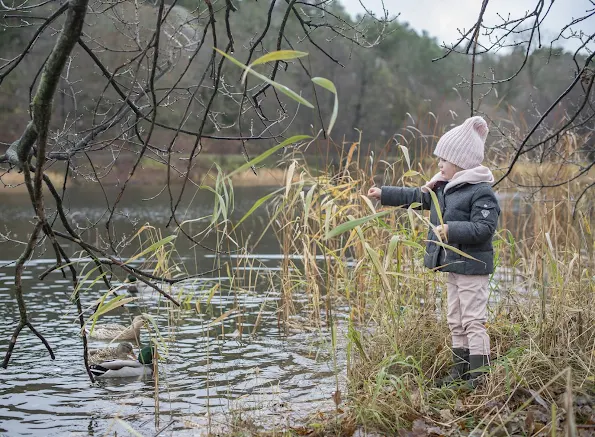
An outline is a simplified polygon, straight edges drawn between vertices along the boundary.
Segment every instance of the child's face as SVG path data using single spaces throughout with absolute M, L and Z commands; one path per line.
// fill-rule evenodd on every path
M 440 170 L 441 174 L 446 180 L 450 180 L 453 178 L 454 174 L 461 170 L 459 167 L 451 163 L 440 158 L 438 162 L 438 166 Z

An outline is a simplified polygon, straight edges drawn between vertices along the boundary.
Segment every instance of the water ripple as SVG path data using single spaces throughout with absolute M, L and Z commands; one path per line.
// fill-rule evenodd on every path
M 196 281 L 195 297 L 201 299 L 202 314 L 191 311 L 169 313 L 167 308 L 161 301 L 159 313 L 155 309 L 155 300 L 143 304 L 135 303 L 102 318 L 103 322 L 128 323 L 136 312 L 147 311 L 153 315 L 163 334 L 170 338 L 168 349 L 159 365 L 159 395 L 161 418 L 197 421 L 207 412 L 227 411 L 231 406 L 257 410 L 262 407 L 277 409 L 278 405 L 292 403 L 296 411 L 311 409 L 312 404 L 328 402 L 335 387 L 334 372 L 322 357 L 328 356 L 327 344 L 319 335 L 297 334 L 286 337 L 277 330 L 276 294 L 266 291 L 254 292 L 216 293 L 208 306 L 201 288 L 206 281 Z M 52 281 L 42 282 L 36 279 L 49 263 L 39 261 L 31 264 L 25 280 L 27 303 L 33 325 L 46 337 L 56 353 L 56 360 L 52 361 L 43 345 L 29 331 L 23 331 L 15 348 L 9 368 L 0 374 L 0 433 L 11 435 L 102 435 L 110 428 L 121 431 L 113 421 L 116 415 L 142 433 L 151 434 L 155 432 L 153 421 L 155 388 L 153 380 L 104 380 L 90 385 L 83 366 L 79 327 L 70 300 L 70 283 L 57 274 Z M 12 291 L 13 271 L 9 268 L 0 269 L 0 318 L 5 321 L 0 327 L 0 350 L 6 350 L 8 341 L 17 322 L 17 308 Z M 238 318 L 232 316 L 210 327 L 212 320 L 239 306 L 242 311 L 241 318 L 243 333 L 240 339 L 238 332 Z M 196 435 L 193 429 L 180 426 L 179 422 L 169 430 L 177 435 Z M 260 312 L 258 337 L 249 336 Z M 92 290 L 83 296 L 87 302 L 99 295 Z M 102 342 L 91 340 L 90 347 L 103 346 Z M 142 342 L 149 339 L 144 332 Z

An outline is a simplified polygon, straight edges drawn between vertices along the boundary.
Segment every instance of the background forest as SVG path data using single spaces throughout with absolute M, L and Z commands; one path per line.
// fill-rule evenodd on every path
M 204 153 L 242 153 L 240 141 L 216 141 L 220 138 L 239 136 L 241 128 L 254 134 L 263 119 L 280 121 L 269 128 L 269 136 L 280 135 L 291 124 L 289 133 L 318 131 L 325 116 L 332 111 L 333 97 L 315 90 L 309 77 L 324 76 L 336 84 L 340 100 L 340 112 L 333 137 L 340 143 L 343 135 L 350 141 L 358 138 L 354 128 L 363 129 L 365 142 L 382 147 L 403 126 L 418 124 L 418 120 L 431 112 L 444 126 L 469 113 L 469 73 L 472 61 L 470 57 L 452 56 L 440 59 L 445 52 L 436 39 L 425 33 L 419 34 L 401 20 L 380 21 L 369 16 L 354 21 L 339 3 L 327 5 L 326 25 L 314 26 L 315 41 L 304 36 L 304 19 L 286 18 L 287 5 L 245 0 L 234 4 L 237 11 L 226 17 L 226 8 L 215 9 L 218 39 L 226 40 L 226 19 L 233 30 L 233 55 L 244 63 L 254 50 L 265 52 L 281 48 L 309 52 L 309 58 L 281 65 L 274 79 L 301 93 L 310 101 L 316 102 L 318 111 L 298 110 L 294 101 L 283 101 L 283 112 L 272 89 L 257 95 L 259 111 L 245 111 L 238 117 L 238 95 L 242 93 L 241 71 L 231 63 L 223 64 L 221 93 L 213 103 L 203 131 L 207 137 L 200 142 Z M 546 44 L 539 49 L 519 42 L 495 53 L 478 53 L 474 72 L 488 81 L 515 78 L 495 85 L 475 85 L 476 109 L 500 125 L 502 132 L 492 131 L 491 141 L 504 136 L 509 143 L 520 140 L 534 122 L 565 88 L 575 74 L 574 54 Z M 185 66 L 180 60 L 190 57 L 198 44 L 213 45 L 212 34 L 205 32 L 209 17 L 202 3 L 197 10 L 195 1 L 183 0 L 174 5 L 164 24 L 164 35 L 173 35 L 165 47 L 159 89 L 166 90 L 175 85 L 175 92 L 169 94 L 166 104 L 159 108 L 157 120 L 165 124 L 175 124 L 184 115 L 189 99 L 193 98 L 183 126 L 191 131 L 199 126 L 212 86 L 200 80 L 210 56 L 210 51 L 201 51 L 180 81 L 180 72 Z M 61 80 L 55 100 L 52 126 L 57 132 L 81 129 L 94 118 L 108 114 L 118 95 L 106 86 L 99 68 L 84 55 L 80 47 L 76 47 Z M 145 3 L 133 8 L 129 2 L 116 11 L 120 22 L 111 16 L 116 10 L 108 8 L 89 13 L 84 31 L 89 47 L 123 85 L 133 79 L 132 63 L 126 68 L 120 67 L 137 54 L 134 40 L 127 35 L 126 23 L 141 23 L 134 31 L 138 35 L 151 32 L 156 5 Z M 53 37 L 46 37 L 36 42 L 31 52 L 17 67 L 19 73 L 8 76 L 0 89 L 0 141 L 6 146 L 19 137 L 26 124 L 31 81 L 38 72 L 54 42 Z M 0 34 L 0 49 L 6 59 L 18 56 L 31 38 L 36 28 L 19 26 L 22 19 L 5 15 L 5 27 Z M 571 95 L 557 106 L 541 129 L 553 128 L 577 101 Z M 267 149 L 273 141 L 248 142 L 247 152 L 257 153 Z M 153 139 L 165 144 L 172 136 L 157 125 Z M 193 143 L 194 139 L 181 134 L 175 146 L 181 152 Z M 255 47 L 255 42 L 266 25 L 270 28 Z M 44 6 L 48 13 L 55 9 L 55 1 Z M 283 42 L 278 36 L 281 25 L 285 27 Z M 194 94 L 197 82 L 202 84 Z

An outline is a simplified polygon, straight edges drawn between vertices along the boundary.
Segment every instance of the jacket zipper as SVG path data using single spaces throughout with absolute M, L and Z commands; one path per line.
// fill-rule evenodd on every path
M 443 209 L 442 214 L 443 220 L 446 210 L 446 194 L 444 189 L 445 187 L 444 185 L 441 189 L 442 191 L 443 205 Z M 446 248 L 441 247 L 441 249 L 444 253 L 444 261 L 443 265 L 445 265 L 447 262 L 447 252 Z

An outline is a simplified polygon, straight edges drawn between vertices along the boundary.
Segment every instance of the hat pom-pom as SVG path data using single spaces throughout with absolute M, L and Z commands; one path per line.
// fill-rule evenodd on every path
M 484 141 L 487 137 L 489 130 L 488 126 L 486 122 L 483 118 L 479 116 L 474 116 L 476 117 L 472 117 L 472 125 L 475 130 Z

